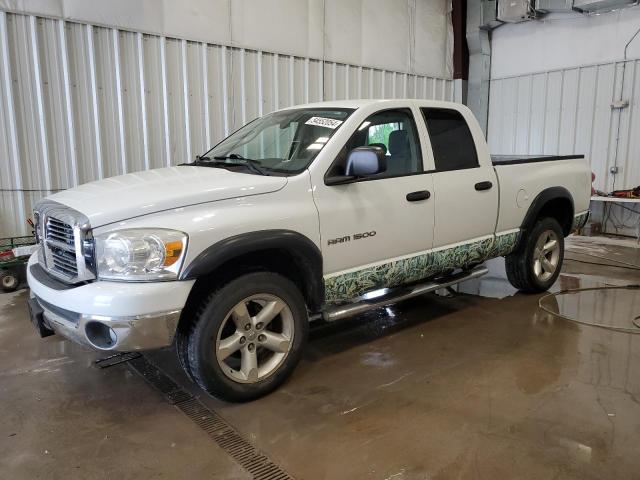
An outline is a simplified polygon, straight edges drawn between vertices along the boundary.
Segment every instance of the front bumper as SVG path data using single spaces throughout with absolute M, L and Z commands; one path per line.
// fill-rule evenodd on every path
M 174 338 L 179 318 L 194 281 L 184 281 L 133 283 L 98 281 L 71 288 L 59 288 L 43 279 L 41 275 L 37 275 L 39 266 L 35 253 L 30 259 L 27 268 L 27 278 L 32 297 L 43 310 L 43 320 L 46 327 L 75 342 L 101 350 L 114 351 L 128 351 L 152 349 L 170 345 Z

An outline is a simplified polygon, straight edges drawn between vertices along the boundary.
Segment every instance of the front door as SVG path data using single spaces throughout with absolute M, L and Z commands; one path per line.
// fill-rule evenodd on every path
M 386 150 L 387 168 L 385 172 L 374 177 L 360 179 L 348 184 L 328 186 L 322 181 L 314 182 L 314 198 L 319 214 L 327 301 L 338 301 L 351 299 L 371 290 L 399 285 L 408 281 L 414 281 L 424 277 L 424 270 L 419 262 L 426 260 L 424 254 L 432 247 L 433 235 L 434 203 L 431 198 L 433 187 L 432 175 L 425 172 L 416 123 L 411 108 L 380 111 L 368 117 L 353 134 L 330 169 L 329 174 L 343 173 L 347 153 L 355 147 L 375 144 Z

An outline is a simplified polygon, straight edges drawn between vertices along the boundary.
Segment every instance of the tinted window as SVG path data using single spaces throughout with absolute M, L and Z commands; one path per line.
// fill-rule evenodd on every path
M 459 112 L 454 110 L 431 108 L 423 108 L 422 110 L 427 126 L 433 151 L 436 170 L 444 171 L 473 168 L 479 165 L 473 137 L 465 120 Z
M 329 175 L 343 175 L 348 152 L 357 147 L 369 145 L 381 146 L 385 151 L 387 159 L 387 170 L 375 178 L 406 175 L 422 171 L 422 159 L 414 120 L 411 111 L 406 109 L 380 111 L 367 118 L 358 128 L 346 144 L 330 171 Z

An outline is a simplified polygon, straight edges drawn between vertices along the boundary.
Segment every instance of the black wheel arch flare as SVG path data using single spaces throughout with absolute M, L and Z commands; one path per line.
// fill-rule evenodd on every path
M 522 239 L 526 237 L 526 232 L 531 230 L 542 214 L 556 218 L 562 227 L 564 235 L 567 236 L 571 233 L 571 227 L 575 211 L 573 198 L 570 192 L 564 187 L 558 186 L 543 189 L 535 198 L 530 205 L 522 223 L 520 239 L 516 252 L 520 248 L 523 242 Z M 553 205 L 563 205 L 563 211 L 556 211 Z
M 256 254 L 276 250 L 286 251 L 293 259 L 305 284 L 299 286 L 308 303 L 308 307 L 312 312 L 319 311 L 324 299 L 323 263 L 321 251 L 314 242 L 307 237 L 295 231 L 283 229 L 273 229 L 245 233 L 233 236 L 220 241 L 208 247 L 199 254 L 184 268 L 180 276 L 180 280 L 192 280 L 213 274 L 220 267 L 232 260 L 250 254 Z

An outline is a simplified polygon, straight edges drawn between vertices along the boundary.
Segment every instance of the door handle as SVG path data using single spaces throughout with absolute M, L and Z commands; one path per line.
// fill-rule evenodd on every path
M 424 200 L 429 199 L 431 195 L 429 191 L 425 190 L 423 191 L 419 191 L 408 193 L 406 196 L 406 200 L 411 202 Z
M 475 190 L 479 191 L 488 190 L 492 188 L 492 182 L 488 181 L 482 181 L 484 182 L 479 182 L 475 184 Z

